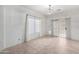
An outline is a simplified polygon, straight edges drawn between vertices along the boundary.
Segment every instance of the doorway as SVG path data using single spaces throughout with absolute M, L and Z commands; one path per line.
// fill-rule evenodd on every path
M 53 36 L 60 37 L 66 37 L 66 31 L 67 29 L 66 24 L 66 20 L 63 18 L 59 19 L 54 19 L 50 22 L 52 22 L 51 25 L 52 30 L 51 28 L 52 34 Z
M 60 19 L 59 22 L 59 37 L 66 37 L 66 32 L 67 28 L 66 27 L 66 23 L 65 19 Z

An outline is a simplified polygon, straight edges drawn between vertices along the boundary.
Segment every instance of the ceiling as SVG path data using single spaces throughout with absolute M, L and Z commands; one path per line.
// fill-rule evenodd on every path
M 79 12 L 79 6 L 77 5 L 53 5 L 55 6 L 52 5 L 53 10 L 51 11 L 53 11 L 52 14 L 65 13 L 70 13 L 70 14 L 77 11 L 78 14 Z M 48 14 L 49 10 L 48 12 L 49 5 L 26 5 L 24 6 L 30 9 L 38 12 L 46 16 L 50 15 Z

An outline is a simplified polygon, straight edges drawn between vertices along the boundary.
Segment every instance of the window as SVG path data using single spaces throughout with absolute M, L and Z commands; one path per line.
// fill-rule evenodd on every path
M 41 34 L 40 33 L 40 29 L 42 29 L 40 27 L 41 23 L 39 18 L 31 16 L 28 16 L 28 31 L 29 35 L 33 35 L 37 33 Z
M 36 33 L 40 33 L 40 26 L 41 24 L 40 19 L 35 19 L 35 31 Z
M 35 26 L 34 21 L 35 23 L 34 17 L 30 16 L 28 18 L 28 26 L 29 34 L 33 34 L 35 32 L 35 28 L 34 30 Z

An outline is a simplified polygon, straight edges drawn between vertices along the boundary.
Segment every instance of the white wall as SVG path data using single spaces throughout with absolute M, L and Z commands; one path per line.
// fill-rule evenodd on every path
M 5 18 L 6 24 L 6 39 L 5 37 L 6 43 L 5 41 L 6 45 L 5 43 L 6 47 L 9 47 L 17 44 L 23 42 L 22 38 L 23 40 L 23 35 L 24 31 L 23 33 L 24 29 L 25 18 L 26 16 L 24 12 L 22 12 L 24 11 L 17 8 L 15 7 L 17 6 L 4 6 L 5 10 L 6 17 L 5 15 L 6 20 Z
M 47 35 L 47 19 L 46 18 L 42 18 L 41 21 L 41 34 L 40 32 L 41 35 L 39 36 L 43 36 Z
M 3 23 L 4 19 L 2 18 L 4 17 L 3 14 L 3 8 L 4 7 L 0 6 L 0 51 L 4 46 L 4 40 L 3 42 L 4 38 L 3 35 L 4 37 L 3 33 L 4 35 L 4 30 L 3 27 L 4 29 L 3 25 L 4 27 Z
M 45 24 L 47 23 L 44 23 L 45 19 L 44 20 L 44 16 L 39 13 L 26 8 L 22 6 L 14 6 L 10 5 L 12 6 L 8 5 L 10 6 L 3 6 L 5 11 L 4 15 L 5 13 L 5 29 L 6 33 L 5 34 L 6 36 L 4 37 L 6 37 L 4 41 L 5 43 L 4 42 L 5 46 L 4 44 L 5 48 L 10 47 L 23 42 L 24 40 L 23 41 L 24 37 L 24 32 L 25 34 L 24 30 L 25 28 L 25 24 L 26 14 L 27 14 L 39 17 L 41 17 L 43 22 L 42 25 L 44 27 L 41 27 L 42 31 L 41 35 L 42 33 L 43 35 L 41 36 L 45 35 L 46 31 L 45 33 Z
M 71 38 L 74 40 L 79 40 L 79 14 L 71 16 Z

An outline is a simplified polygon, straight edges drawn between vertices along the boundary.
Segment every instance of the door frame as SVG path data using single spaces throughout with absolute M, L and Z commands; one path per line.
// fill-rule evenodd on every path
M 65 21 L 65 28 L 66 34 L 65 32 L 66 37 L 64 38 L 71 38 L 71 18 L 69 17 L 65 17 L 63 18 Z M 51 28 L 52 36 L 54 36 L 53 32 L 54 34 L 53 29 L 53 25 L 52 27 L 53 23 L 52 25 L 53 22 L 59 20 L 57 19 L 52 19 L 51 22 Z M 57 35 L 56 37 L 58 37 Z

